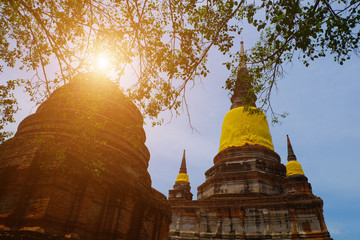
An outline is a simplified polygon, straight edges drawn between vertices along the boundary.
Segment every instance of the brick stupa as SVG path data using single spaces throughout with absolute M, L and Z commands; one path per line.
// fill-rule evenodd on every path
M 0 165 L 0 239 L 151 239 L 162 240 L 166 239 L 170 222 L 170 210 L 165 196 L 151 187 L 151 180 L 147 171 L 150 155 L 146 146 L 142 115 L 133 103 L 129 101 L 114 83 L 96 74 L 82 74 L 54 92 L 38 109 L 35 114 L 28 116 L 19 126 L 16 135 L 1 146 Z
M 256 98 L 249 90 L 251 80 L 246 67 L 244 50 L 242 44 L 239 71 L 234 93 L 231 99 L 232 104 L 231 109 L 225 116 L 222 129 L 219 152 L 214 158 L 214 165 L 205 172 L 206 181 L 198 187 L 197 200 L 187 199 L 190 194 L 190 182 L 185 180 L 183 184 L 175 183 L 174 189 L 169 191 L 169 198 L 172 214 L 172 222 L 170 226 L 169 239 L 173 240 L 178 239 L 199 240 L 211 239 L 215 240 L 226 239 L 298 239 L 331 240 L 330 236 L 327 230 L 323 215 L 323 200 L 312 193 L 311 186 L 294 154 L 289 138 L 288 143 L 289 155 L 286 167 L 281 163 L 279 155 L 274 151 L 272 140 L 264 113 L 257 109 L 255 104 Z M 253 110 L 253 114 L 248 113 Z

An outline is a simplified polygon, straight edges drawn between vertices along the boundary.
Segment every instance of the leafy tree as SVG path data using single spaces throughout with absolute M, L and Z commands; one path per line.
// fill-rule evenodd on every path
M 271 110 L 270 97 L 272 89 L 283 72 L 282 67 L 297 55 L 307 65 L 314 59 L 333 53 L 334 60 L 341 64 L 350 58 L 352 51 L 357 50 L 360 36 L 359 28 L 360 14 L 359 2 L 355 0 L 341 0 L 335 1 L 319 0 L 311 1 L 289 0 L 264 1 L 226 0 L 122 0 L 46 0 L 5 0 L 0 2 L 0 72 L 10 68 L 17 68 L 34 73 L 34 77 L 20 81 L 33 100 L 40 102 L 59 86 L 64 84 L 81 71 L 96 71 L 94 64 L 97 55 L 101 53 L 107 54 L 113 63 L 110 77 L 117 82 L 124 80 L 124 72 L 131 70 L 136 77 L 136 81 L 127 91 L 128 96 L 137 104 L 150 119 L 156 119 L 160 111 L 169 110 L 177 112 L 182 103 L 186 106 L 185 89 L 199 77 L 206 77 L 209 72 L 205 65 L 210 48 L 216 48 L 222 53 L 230 56 L 233 60 L 225 64 L 232 73 L 226 82 L 225 88 L 233 91 L 239 53 L 233 50 L 234 41 L 240 34 L 245 21 L 256 27 L 260 34 L 260 39 L 246 56 L 253 78 L 251 93 L 258 94 L 263 110 L 269 110 L 276 117 Z M 16 110 L 14 97 L 10 103 L 4 94 L 2 100 L 3 125 L 10 120 L 12 115 Z M 2 88 L 11 93 L 12 86 L 4 83 Z M 11 111 L 6 111 L 6 106 L 14 106 Z M 234 48 L 238 49 L 237 43 Z
M 15 122 L 14 118 L 14 114 L 16 113 L 18 109 L 17 105 L 17 101 L 12 92 L 15 88 L 16 85 L 18 85 L 18 81 L 14 80 L 10 80 L 4 85 L 0 85 L 0 94 L 1 100 L 0 104 L 1 104 L 0 110 L 1 108 L 0 123 L 0 142 L 3 142 L 6 138 L 11 136 L 12 132 L 5 131 L 3 130 L 6 124 Z

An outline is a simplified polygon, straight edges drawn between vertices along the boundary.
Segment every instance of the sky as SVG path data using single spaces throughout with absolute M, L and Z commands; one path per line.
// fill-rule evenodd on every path
M 286 144 L 286 133 L 290 136 L 293 148 L 298 160 L 302 165 L 304 172 L 312 186 L 314 194 L 322 198 L 324 202 L 324 215 L 329 232 L 334 239 L 341 239 L 356 240 L 360 239 L 360 173 L 360 163 L 357 153 L 360 141 L 360 96 L 358 92 L 360 88 L 360 59 L 354 55 L 352 59 L 341 66 L 333 62 L 331 57 L 320 59 L 306 67 L 296 60 L 285 68 L 287 73 L 278 83 L 278 90 L 272 93 L 272 104 L 276 112 L 281 113 L 286 112 L 290 114 L 279 124 L 273 125 L 269 123 L 270 130 L 275 150 L 280 156 L 282 163 L 286 164 L 287 151 Z M 229 60 L 213 50 L 209 56 L 208 66 L 211 72 L 207 78 L 197 82 L 194 88 L 188 90 L 187 94 L 192 124 L 198 132 L 191 131 L 185 111 L 181 116 L 169 121 L 169 115 L 164 113 L 165 123 L 159 127 L 154 127 L 145 126 L 147 138 L 146 143 L 151 155 L 148 169 L 152 179 L 152 186 L 168 197 L 168 190 L 173 188 L 180 166 L 183 150 L 186 149 L 187 168 L 193 195 L 196 200 L 197 187 L 205 181 L 204 172 L 213 165 L 213 159 L 218 152 L 222 122 L 225 115 L 230 110 L 230 102 L 228 94 L 222 87 L 229 73 L 221 63 Z M 18 122 L 10 127 L 14 130 L 22 119 L 36 110 L 24 95 L 19 100 L 22 109 L 16 117 Z M 245 49 L 249 49 L 255 38 L 250 34 L 242 39 L 245 43 Z M 14 74 L 9 72 L 3 75 L 3 79 Z

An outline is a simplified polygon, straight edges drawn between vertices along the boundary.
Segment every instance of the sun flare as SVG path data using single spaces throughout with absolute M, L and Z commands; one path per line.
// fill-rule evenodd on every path
M 97 68 L 100 70 L 103 70 L 109 67 L 110 63 L 109 59 L 106 55 L 102 54 L 100 55 L 98 55 L 96 61 Z

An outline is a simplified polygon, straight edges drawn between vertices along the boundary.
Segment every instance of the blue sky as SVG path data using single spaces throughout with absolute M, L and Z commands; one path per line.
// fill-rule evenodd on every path
M 288 117 L 282 120 L 282 124 L 270 125 L 270 130 L 276 152 L 280 155 L 284 164 L 286 160 L 286 134 L 289 134 L 296 155 L 313 187 L 313 193 L 324 200 L 324 215 L 327 226 L 334 239 L 360 239 L 360 192 L 359 188 L 360 178 L 360 163 L 357 152 L 360 141 L 360 97 L 358 93 L 360 86 L 360 59 L 354 55 L 352 60 L 341 66 L 333 62 L 331 56 L 314 62 L 307 68 L 296 59 L 292 65 L 286 66 L 287 73 L 278 83 L 278 91 L 273 93 L 272 102 L 275 111 L 281 113 L 285 111 L 289 113 Z M 214 51 L 209 56 L 209 66 L 211 73 L 207 78 L 197 82 L 194 88 L 187 92 L 192 122 L 198 133 L 191 131 L 185 112 L 179 117 L 159 127 L 152 128 L 145 125 L 147 137 L 146 145 L 148 146 L 151 156 L 149 168 L 153 187 L 167 196 L 168 190 L 172 188 L 179 170 L 183 149 L 186 149 L 187 166 L 193 194 L 196 199 L 197 187 L 205 181 L 204 172 L 213 165 L 213 159 L 218 150 L 223 118 L 230 108 L 230 101 L 226 91 L 221 88 L 230 73 L 220 64 L 228 59 Z M 22 110 L 17 116 L 18 122 L 10 127 L 14 129 L 21 120 L 35 110 L 23 94 L 20 100 Z M 19 72 L 9 71 L 3 75 L 3 79 L 13 76 L 21 77 Z M 250 48 L 251 42 L 256 38 L 250 35 L 249 39 L 245 39 L 245 49 Z M 168 114 L 164 114 L 165 119 L 169 120 Z

